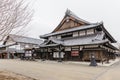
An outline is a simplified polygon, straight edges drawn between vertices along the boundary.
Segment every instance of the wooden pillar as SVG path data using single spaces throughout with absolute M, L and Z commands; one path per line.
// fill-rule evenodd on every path
M 43 48 L 42 59 L 43 62 L 45 59 L 45 48 Z
M 52 53 L 51 51 L 52 55 L 51 54 L 50 58 L 52 61 L 54 57 L 53 58 L 54 51 L 52 47 Z
M 61 45 L 59 45 L 59 58 L 58 62 L 62 62 L 61 55 Z
M 7 59 L 10 59 L 10 53 L 9 52 L 5 55 Z
M 107 63 L 109 63 L 110 55 L 108 49 L 107 51 L 107 56 L 108 54 L 107 59 Z
M 48 49 L 47 47 L 46 59 L 48 60 L 49 56 L 48 58 L 49 52 L 48 54 Z

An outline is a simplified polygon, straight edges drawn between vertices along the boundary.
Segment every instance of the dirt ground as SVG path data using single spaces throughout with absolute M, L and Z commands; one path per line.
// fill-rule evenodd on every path
M 119 77 L 120 71 L 120 62 L 118 62 L 111 66 L 98 66 L 94 67 L 87 65 L 76 64 L 64 62 L 58 63 L 60 62 L 54 61 L 43 61 L 39 60 L 35 62 L 33 61 L 26 61 L 11 59 L 0 59 L 0 80 L 120 80 L 120 75 Z M 16 73 L 18 74 L 15 74 Z M 26 77 L 27 76 L 29 77 Z M 35 79 L 32 79 L 33 78 Z
M 12 72 L 6 71 L 0 71 L 0 80 L 36 80 L 34 79 L 33 79 L 29 77 L 28 77 L 18 74 Z
M 27 76 L 28 76 L 37 80 L 93 80 L 93 78 L 97 76 L 103 72 L 108 68 L 106 67 L 91 67 L 88 65 L 84 65 L 74 64 L 66 63 L 62 62 L 60 63 L 56 61 L 42 61 L 40 60 L 36 62 L 32 61 L 24 61 L 12 59 L 0 59 L 0 70 L 5 70 L 20 74 Z M 24 80 L 26 79 L 22 79 L 20 80 Z M 31 79 L 27 79 L 25 80 L 29 80 Z

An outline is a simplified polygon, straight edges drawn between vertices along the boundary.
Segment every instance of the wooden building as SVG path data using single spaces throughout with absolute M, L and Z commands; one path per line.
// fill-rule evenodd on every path
M 68 10 L 67 10 L 64 17 L 60 23 L 51 33 L 43 35 L 42 35 L 39 37 L 44 39 L 44 43 L 42 43 L 40 47 L 41 47 L 41 58 L 43 58 L 53 60 L 67 60 L 84 61 L 89 61 L 92 53 L 94 55 L 96 60 L 99 61 L 103 61 L 111 59 L 115 59 L 115 57 L 114 52 L 118 49 L 112 45 L 112 43 L 116 43 L 116 41 L 105 28 L 103 24 L 103 22 L 97 23 L 91 23 L 82 19 L 75 15 L 72 11 Z
M 39 48 L 40 44 L 44 42 L 42 40 L 33 38 L 27 37 L 17 35 L 13 35 L 11 34 L 7 36 L 3 44 L 0 48 L 0 58 L 17 58 L 21 57 L 21 55 L 27 56 L 29 52 L 30 54 L 31 56 L 32 50 L 32 49 L 37 48 Z

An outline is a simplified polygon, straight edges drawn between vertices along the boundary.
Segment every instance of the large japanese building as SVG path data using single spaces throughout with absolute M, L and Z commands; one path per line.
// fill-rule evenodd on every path
M 112 45 L 112 43 L 116 43 L 116 41 L 105 28 L 103 24 L 103 22 L 97 23 L 91 23 L 82 19 L 75 15 L 72 11 L 68 10 L 67 10 L 64 17 L 60 23 L 51 33 L 43 35 L 40 36 L 40 38 L 44 39 L 44 43 L 42 43 L 40 47 L 41 49 L 41 58 L 43 58 L 53 60 L 67 60 L 84 61 L 89 61 L 92 53 L 92 55 L 94 55 L 96 60 L 99 61 L 103 61 L 111 59 L 115 59 L 115 55 L 114 54 L 117 49 L 117 48 Z

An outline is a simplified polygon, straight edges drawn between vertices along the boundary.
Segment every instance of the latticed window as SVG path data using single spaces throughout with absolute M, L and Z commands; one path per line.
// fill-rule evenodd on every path
M 79 34 L 81 36 L 85 35 L 85 31 L 80 31 Z
M 78 36 L 78 32 L 73 32 L 73 37 L 74 37 Z
M 61 38 L 66 38 L 73 37 L 73 34 L 72 33 L 69 33 L 61 35 Z
M 87 30 L 87 35 L 92 34 L 94 34 L 94 29 L 91 29 Z

